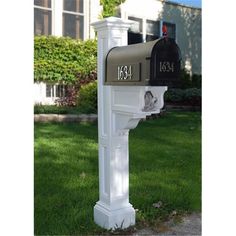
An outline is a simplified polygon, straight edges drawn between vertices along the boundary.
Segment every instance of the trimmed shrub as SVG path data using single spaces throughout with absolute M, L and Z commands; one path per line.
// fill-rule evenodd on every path
M 34 41 L 34 80 L 39 81 L 54 82 L 68 84 L 73 84 L 80 80 L 86 80 L 96 74 L 97 48 L 97 42 L 94 40 L 90 40 L 84 41 L 72 39 L 68 37 L 42 36 L 35 36 Z
M 164 96 L 165 102 L 170 103 L 188 105 L 197 106 L 201 106 L 201 89 L 195 88 L 191 88 L 187 89 L 168 89 Z
M 78 80 L 75 82 L 74 82 L 73 86 L 69 86 L 69 87 L 67 90 L 66 96 L 56 100 L 56 104 L 60 106 L 76 106 L 78 101 L 77 100 L 78 93 L 82 85 L 85 85 L 96 80 L 97 80 L 97 73 L 95 72 L 91 72 L 89 75 L 85 76 L 79 80 Z
M 201 89 L 195 88 L 190 88 L 185 90 L 184 99 L 186 102 L 187 103 L 194 106 L 201 106 Z
M 79 109 L 76 107 L 70 107 L 64 106 L 60 107 L 55 105 L 35 105 L 34 108 L 34 114 L 77 114 L 81 113 Z
M 197 88 L 201 89 L 202 83 L 202 76 L 197 74 L 193 74 L 192 79 L 192 86 L 193 88 Z
M 181 70 L 180 79 L 180 88 L 183 89 L 189 88 L 192 87 L 192 83 L 190 74 L 185 70 L 183 69 Z
M 81 110 L 86 113 L 97 113 L 97 81 L 95 81 L 81 86 L 78 97 L 78 105 Z
M 167 90 L 167 91 L 164 96 L 166 102 L 179 103 L 183 102 L 184 100 L 184 90 L 182 89 L 171 89 Z
M 195 88 L 199 88 L 200 90 L 201 86 L 201 75 L 195 74 L 193 74 L 191 78 L 190 74 L 185 70 L 183 69 L 181 70 L 180 79 L 180 88 L 182 89 Z

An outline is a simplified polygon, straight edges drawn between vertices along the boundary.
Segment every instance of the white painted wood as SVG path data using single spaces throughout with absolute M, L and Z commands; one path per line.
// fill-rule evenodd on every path
M 62 15 L 63 9 L 63 0 L 54 0 L 56 1 L 52 1 L 52 31 L 52 35 L 58 36 L 62 36 L 62 30 L 63 14 Z
M 54 105 L 54 101 L 53 98 L 49 97 L 48 99 L 46 96 L 46 83 L 42 82 L 35 82 L 34 85 L 34 104 L 37 105 L 35 104 L 46 105 Z
M 88 38 L 93 39 L 95 38 L 95 33 L 94 29 L 90 24 L 91 22 L 95 22 L 96 21 L 100 18 L 101 18 L 102 12 L 103 7 L 100 4 L 100 0 L 89 0 L 89 10 L 87 14 L 89 18 L 88 23 L 89 21 L 88 27 L 87 25 L 88 29 L 89 35 L 88 33 Z
M 131 24 L 129 21 L 124 21 L 115 17 L 111 17 L 92 24 L 98 33 L 98 113 L 99 153 L 99 199 L 94 208 L 94 220 L 100 226 L 108 229 L 118 227 L 128 227 L 131 225 L 135 224 L 135 210 L 129 202 L 128 196 L 128 149 L 127 145 L 128 141 L 128 132 L 120 136 L 114 135 L 112 126 L 114 126 L 114 120 L 113 113 L 111 108 L 112 88 L 111 86 L 104 86 L 103 83 L 105 75 L 105 58 L 109 50 L 113 47 L 118 46 L 127 45 L 127 31 Z
M 133 21 L 121 20 L 120 18 L 110 17 L 98 22 L 93 23 L 92 25 L 98 33 L 98 124 L 99 146 L 99 199 L 94 208 L 94 219 L 96 223 L 102 227 L 109 229 L 122 228 L 126 228 L 135 224 L 135 211 L 133 207 L 129 202 L 129 162 L 128 139 L 129 130 L 135 128 L 140 120 L 148 115 L 155 113 L 159 113 L 162 106 L 164 105 L 163 98 L 164 93 L 168 87 L 130 86 L 104 86 L 105 72 L 105 58 L 109 50 L 113 47 L 127 45 L 127 31 Z M 157 101 L 151 111 L 144 111 L 145 105 L 145 95 L 147 91 L 151 92 Z
M 83 31 L 83 40 L 85 40 L 89 39 L 89 30 L 90 24 L 89 22 L 90 18 L 89 14 L 90 15 L 89 11 L 90 7 L 90 1 L 86 0 L 88 1 L 84 1 L 83 8 L 83 14 L 80 14 L 84 16 Z
M 41 104 L 42 102 L 42 95 L 41 97 L 42 91 L 42 87 L 40 82 L 36 82 L 36 84 L 35 82 L 33 86 L 34 88 L 34 104 Z
M 56 88 L 57 84 L 53 84 L 53 87 L 50 89 L 53 89 L 54 93 L 53 92 L 54 96 L 47 97 L 46 94 L 46 88 L 47 84 L 44 82 L 35 82 L 34 85 L 34 104 L 36 105 L 40 104 L 41 105 L 54 105 L 56 104 L 56 100 L 57 100 L 61 97 L 56 97 Z

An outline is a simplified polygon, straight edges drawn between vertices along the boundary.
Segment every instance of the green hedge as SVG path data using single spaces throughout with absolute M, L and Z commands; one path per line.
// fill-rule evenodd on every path
M 82 111 L 77 107 L 62 106 L 50 105 L 35 105 L 34 108 L 34 114 L 80 114 Z
M 186 89 L 168 89 L 164 96 L 165 100 L 165 102 L 170 103 L 178 104 L 182 104 L 196 106 L 201 106 L 201 89 L 197 88 L 190 88 Z
M 95 81 L 81 86 L 78 97 L 78 105 L 81 110 L 87 113 L 97 113 L 97 81 Z
M 195 88 L 188 88 L 190 89 L 186 89 L 184 95 L 184 101 L 190 105 L 199 105 L 200 107 L 201 103 L 201 89 Z
M 176 103 L 183 102 L 184 98 L 184 93 L 185 93 L 183 89 L 168 89 L 164 96 L 165 96 L 165 101 L 167 102 L 171 102 Z
M 61 82 L 69 84 L 73 84 L 74 82 L 88 77 L 92 73 L 96 72 L 97 52 L 97 42 L 94 40 L 80 41 L 82 40 L 76 40 L 66 37 L 44 36 L 35 36 L 34 41 L 34 80 L 36 81 Z
M 196 88 L 201 89 L 201 82 L 202 78 L 201 75 L 197 74 L 193 74 L 192 78 L 189 73 L 186 70 L 182 69 L 181 72 L 180 77 L 181 81 L 180 86 L 181 89 Z

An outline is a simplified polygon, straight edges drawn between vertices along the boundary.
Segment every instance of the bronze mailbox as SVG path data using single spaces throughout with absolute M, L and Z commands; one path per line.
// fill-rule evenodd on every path
M 180 50 L 174 39 L 164 37 L 154 41 L 112 48 L 108 53 L 106 59 L 106 68 L 105 85 L 110 85 L 133 86 L 131 85 L 140 86 L 162 86 L 177 87 L 179 82 L 181 61 L 181 55 Z

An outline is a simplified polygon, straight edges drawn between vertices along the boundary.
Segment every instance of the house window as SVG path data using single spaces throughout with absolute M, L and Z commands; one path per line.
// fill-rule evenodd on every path
M 50 84 L 46 84 L 46 97 L 49 98 L 58 98 L 65 97 L 67 94 L 67 89 L 68 89 L 67 85 L 59 85 L 61 84 L 54 85 Z
M 163 25 L 166 25 L 168 34 L 168 37 L 171 38 L 176 39 L 176 25 L 172 23 L 164 22 L 163 21 Z
M 51 35 L 52 33 L 52 15 L 51 0 L 34 0 L 34 34 L 37 35 Z
M 152 41 L 156 39 L 160 38 L 160 21 L 147 20 L 134 17 L 128 17 L 128 19 L 133 21 L 135 22 L 130 28 L 128 34 L 128 44 L 143 43 L 141 42 L 148 41 Z
M 134 21 L 134 24 L 131 25 L 130 30 L 132 32 L 136 32 L 136 33 L 138 32 L 142 32 L 142 27 L 143 29 L 142 24 L 142 19 L 141 19 L 134 17 L 128 17 L 128 19 Z
M 135 22 L 130 28 L 128 32 L 128 44 L 132 44 L 139 43 L 143 42 L 143 33 L 142 35 L 143 30 L 142 23 L 142 19 L 141 19 L 134 17 L 128 17 L 128 19 L 133 21 Z
M 63 36 L 68 36 L 75 39 L 84 39 L 84 1 L 82 0 L 64 0 L 63 11 Z
M 54 86 L 52 85 L 47 84 L 46 87 L 46 95 L 47 99 L 49 97 L 54 97 Z
M 65 97 L 67 94 L 66 95 L 67 87 L 66 85 L 57 85 L 55 86 L 56 88 L 56 97 Z
M 146 23 L 146 41 L 149 42 L 147 41 L 152 41 L 157 39 L 160 38 L 160 22 L 158 21 L 147 20 Z

